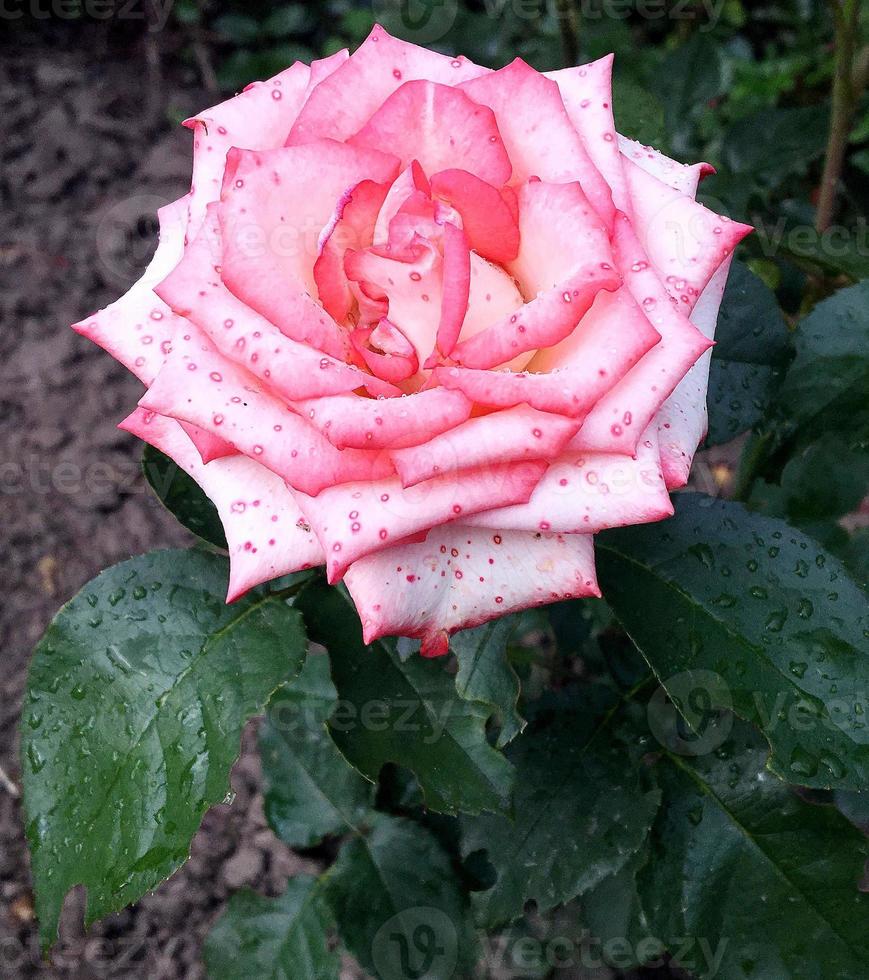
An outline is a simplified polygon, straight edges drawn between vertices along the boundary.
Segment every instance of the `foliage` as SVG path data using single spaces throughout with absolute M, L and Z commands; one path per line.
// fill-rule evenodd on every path
M 348 597 L 309 573 L 273 584 L 225 607 L 225 559 L 201 550 L 144 555 L 104 572 L 62 609 L 36 650 L 22 714 L 22 770 L 42 942 L 53 943 L 64 895 L 76 883 L 88 886 L 88 922 L 138 899 L 181 865 L 205 808 L 226 798 L 242 724 L 265 711 L 259 730 L 267 819 L 278 837 L 329 865 L 320 878 L 296 877 L 278 899 L 245 893 L 233 897 L 205 944 L 210 976 L 340 977 L 337 944 L 381 980 L 470 977 L 474 966 L 545 978 L 558 965 L 607 965 L 618 971 L 670 962 L 692 975 L 724 978 L 864 976 L 869 970 L 866 830 L 869 826 L 869 630 L 864 583 L 869 572 L 869 536 L 859 511 L 869 480 L 869 256 L 860 206 L 869 182 L 869 102 L 859 102 L 839 184 L 837 226 L 813 229 L 830 109 L 832 4 L 802 0 L 718 4 L 669 4 L 664 18 L 644 16 L 650 5 L 629 3 L 626 17 L 606 16 L 600 3 L 583 4 L 579 45 L 586 60 L 616 51 L 616 112 L 622 131 L 688 159 L 704 158 L 721 170 L 703 184 L 703 200 L 759 227 L 733 265 L 711 363 L 707 446 L 744 442 L 735 480 L 721 480 L 731 500 L 681 493 L 670 521 L 601 534 L 597 558 L 604 599 L 565 603 L 458 634 L 446 661 L 424 661 L 404 641 L 365 645 Z M 392 32 L 498 66 L 519 55 L 541 69 L 562 65 L 560 4 L 434 3 L 424 38 L 392 0 L 274 4 L 179 0 L 170 16 L 190 73 L 202 73 L 211 52 L 227 94 L 256 76 L 360 42 L 377 15 Z M 207 544 L 226 546 L 212 506 L 192 482 L 153 450 L 145 450 L 145 475 L 163 504 Z

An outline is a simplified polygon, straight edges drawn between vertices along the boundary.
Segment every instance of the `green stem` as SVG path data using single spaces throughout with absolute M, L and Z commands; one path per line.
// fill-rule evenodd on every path
M 859 96 L 855 83 L 859 84 L 861 69 L 855 62 L 858 44 L 859 18 L 859 0 L 830 0 L 835 24 L 835 61 L 830 128 L 816 216 L 816 230 L 821 234 L 831 226 L 835 210 L 836 196 L 847 149 L 848 139 L 853 122 Z
M 733 489 L 732 498 L 738 501 L 745 502 L 749 495 L 760 470 L 767 457 L 769 451 L 774 447 L 775 441 L 772 431 L 760 432 L 752 432 L 743 450 Z

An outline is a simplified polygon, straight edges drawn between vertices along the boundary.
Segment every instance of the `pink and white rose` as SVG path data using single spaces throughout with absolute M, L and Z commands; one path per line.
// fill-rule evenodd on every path
M 191 192 L 160 211 L 160 245 L 144 276 L 120 300 L 74 327 L 134 371 L 148 390 L 122 426 L 169 455 L 199 483 L 221 513 L 231 556 L 230 601 L 255 585 L 292 571 L 325 564 L 331 581 L 344 580 L 357 606 L 368 641 L 390 633 L 420 638 L 424 654 L 445 653 L 449 634 L 508 612 L 571 597 L 597 595 L 592 535 L 603 528 L 658 520 L 672 514 L 668 490 L 684 485 L 705 427 L 709 351 L 733 249 L 750 229 L 713 213 L 694 199 L 707 165 L 683 166 L 616 133 L 612 113 L 611 58 L 542 75 L 518 59 L 497 72 L 404 43 L 377 28 L 356 52 L 293 67 L 184 123 L 195 133 Z

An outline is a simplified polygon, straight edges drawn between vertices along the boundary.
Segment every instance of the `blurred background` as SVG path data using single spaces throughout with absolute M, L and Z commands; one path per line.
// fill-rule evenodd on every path
M 844 7 L 836 0 L 474 0 L 330 0 L 288 4 L 243 0 L 0 0 L 0 189 L 5 217 L 0 229 L 0 517 L 4 592 L 0 628 L 0 977 L 201 977 L 200 941 L 230 893 L 245 885 L 279 895 L 289 874 L 321 868 L 324 854 L 293 854 L 273 837 L 262 815 L 258 762 L 249 735 L 233 778 L 237 801 L 208 813 L 187 865 L 152 897 L 83 934 L 80 897 L 73 896 L 62 940 L 48 962 L 38 956 L 19 798 L 16 727 L 29 652 L 59 605 L 100 569 L 133 553 L 185 541 L 185 534 L 148 494 L 140 475 L 138 442 L 114 428 L 138 397 L 138 384 L 121 366 L 73 334 L 67 325 L 115 299 L 142 271 L 156 242 L 155 209 L 188 190 L 190 137 L 180 120 L 299 59 L 308 61 L 362 41 L 376 19 L 398 36 L 498 68 L 518 56 L 544 70 L 616 53 L 615 111 L 619 130 L 685 160 L 705 159 L 720 170 L 703 184 L 702 198 L 713 207 L 757 226 L 741 257 L 776 292 L 788 317 L 843 283 L 869 276 L 869 237 L 865 212 L 869 189 L 868 50 L 852 52 L 853 98 L 835 144 L 834 200 L 821 194 L 836 72 L 834 26 Z M 706 492 L 729 492 L 739 448 L 722 438 L 698 462 L 695 478 Z M 866 447 L 850 460 L 857 503 L 866 484 Z M 817 525 L 816 536 L 837 541 L 838 525 Z M 846 545 L 865 576 L 865 536 L 861 551 Z M 775 512 L 781 501 L 761 499 L 753 503 Z M 617 976 L 604 967 L 590 973 L 558 976 Z M 749 391 L 740 421 L 752 413 Z

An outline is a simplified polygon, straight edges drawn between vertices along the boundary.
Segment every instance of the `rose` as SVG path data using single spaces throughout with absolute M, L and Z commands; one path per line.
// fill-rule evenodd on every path
M 359 609 L 367 641 L 387 633 L 422 637 L 424 654 L 444 653 L 449 633 L 507 612 L 568 597 L 596 595 L 592 535 L 601 528 L 660 519 L 672 513 L 668 489 L 683 485 L 704 430 L 708 353 L 733 248 L 749 229 L 709 212 L 693 198 L 706 165 L 684 166 L 616 134 L 612 117 L 611 58 L 543 75 L 518 60 L 495 72 L 398 41 L 377 27 L 359 51 L 292 68 L 187 122 L 195 134 L 191 193 L 160 211 L 160 247 L 144 276 L 121 300 L 75 327 L 127 365 L 148 386 L 137 410 L 121 425 L 176 459 L 211 496 L 224 522 L 231 558 L 230 600 L 261 581 L 325 562 L 331 581 L 343 578 Z

